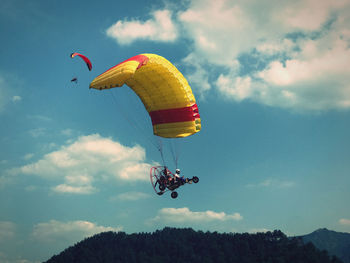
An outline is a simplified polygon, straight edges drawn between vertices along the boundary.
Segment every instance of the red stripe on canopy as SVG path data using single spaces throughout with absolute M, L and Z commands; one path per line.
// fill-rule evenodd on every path
M 149 112 L 152 122 L 153 125 L 168 123 L 194 121 L 199 118 L 200 118 L 200 116 L 198 112 L 198 108 L 197 104 L 193 104 L 192 106 L 180 108 L 159 110 L 150 112 Z

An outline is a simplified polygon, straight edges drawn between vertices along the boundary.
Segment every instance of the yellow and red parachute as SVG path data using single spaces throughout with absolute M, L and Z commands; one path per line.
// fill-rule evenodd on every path
M 131 88 L 139 97 L 143 103 L 151 118 L 153 127 L 154 134 L 161 137 L 172 138 L 187 137 L 200 131 L 201 127 L 201 121 L 195 98 L 189 85 L 186 79 L 174 65 L 164 58 L 155 54 L 141 54 L 130 58 L 120 63 L 98 76 L 91 82 L 90 87 L 99 90 L 123 86 L 125 84 Z

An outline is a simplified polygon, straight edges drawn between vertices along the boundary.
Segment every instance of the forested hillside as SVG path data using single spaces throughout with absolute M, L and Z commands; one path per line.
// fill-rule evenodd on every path
M 304 243 L 311 242 L 318 248 L 322 250 L 327 250 L 330 255 L 335 255 L 341 259 L 345 263 L 350 263 L 350 233 L 345 233 L 333 231 L 323 228 L 324 229 L 319 229 L 307 235 L 301 236 L 304 242 Z
M 330 257 L 326 251 L 320 251 L 311 243 L 304 245 L 300 238 L 289 238 L 280 231 L 252 234 L 245 233 L 241 234 L 234 234 L 196 231 L 189 229 L 163 228 L 163 230 L 159 230 L 152 233 L 147 233 L 127 234 L 123 232 L 105 232 L 86 239 L 67 249 L 58 255 L 52 257 L 46 263 L 79 263 L 126 262 L 130 263 L 135 262 L 145 262 L 164 263 L 168 262 L 195 263 L 219 263 L 223 262 L 252 263 L 275 263 L 281 263 L 286 262 L 301 263 L 305 262 L 314 263 L 327 263 L 329 262 L 338 263 L 342 262 L 335 257 Z

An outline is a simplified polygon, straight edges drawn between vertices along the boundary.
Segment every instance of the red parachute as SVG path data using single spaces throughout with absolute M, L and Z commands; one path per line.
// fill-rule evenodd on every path
M 79 53 L 75 52 L 70 55 L 72 59 L 73 58 L 76 56 L 79 56 L 80 57 L 84 60 L 90 72 L 92 68 L 92 66 L 91 61 L 85 56 Z

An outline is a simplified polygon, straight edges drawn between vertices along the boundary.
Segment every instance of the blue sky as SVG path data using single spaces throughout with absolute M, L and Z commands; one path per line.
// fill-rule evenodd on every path
M 350 232 L 350 177 L 350 47 L 350 1 L 270 1 L 189 0 L 174 4 L 169 1 L 45 1 L 1 0 L 0 5 L 0 123 L 0 262 L 41 262 L 85 237 L 104 231 L 124 231 L 128 233 L 154 230 L 169 226 L 224 232 L 253 232 L 279 229 L 289 235 L 305 234 L 323 226 L 337 231 Z M 185 139 L 163 141 L 166 162 L 171 169 L 175 169 L 170 145 L 179 153 L 178 165 L 184 176 L 199 176 L 200 184 L 181 187 L 178 199 L 155 195 L 149 181 L 149 167 L 162 162 L 156 146 L 159 142 L 152 134 L 149 117 L 137 97 L 126 87 L 106 91 L 88 90 L 89 83 L 98 75 L 121 61 L 141 53 L 153 53 L 161 55 L 175 64 L 188 80 L 196 97 L 202 122 L 202 131 Z M 91 58 L 93 68 L 90 73 L 80 58 L 70 59 L 71 52 L 79 52 Z M 75 75 L 79 79 L 77 84 L 69 82 Z

